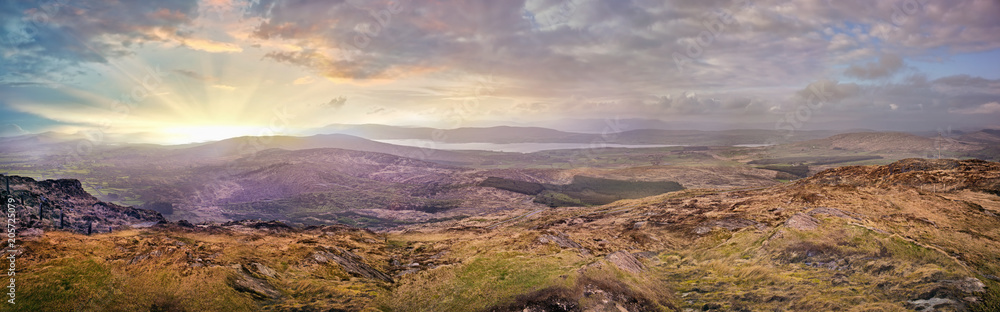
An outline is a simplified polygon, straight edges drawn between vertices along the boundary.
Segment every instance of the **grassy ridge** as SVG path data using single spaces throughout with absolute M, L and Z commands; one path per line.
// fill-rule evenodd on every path
M 883 156 L 873 155 L 860 155 L 858 156 L 813 156 L 791 157 L 786 157 L 754 160 L 747 163 L 753 165 L 794 164 L 800 164 L 823 165 L 841 163 L 860 161 L 878 159 L 883 159 Z

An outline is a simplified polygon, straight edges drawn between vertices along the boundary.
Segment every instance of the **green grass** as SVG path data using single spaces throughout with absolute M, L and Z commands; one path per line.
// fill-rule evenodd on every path
M 29 273 L 23 271 L 17 276 L 17 282 L 21 284 L 17 290 L 16 304 L 12 306 L 13 311 L 61 311 L 84 310 L 98 311 L 99 305 L 106 304 L 108 299 L 114 294 L 116 289 L 120 290 L 122 285 L 114 283 L 109 269 L 91 259 L 77 259 L 63 258 L 48 262 L 45 267 L 34 269 Z
M 558 277 L 570 273 L 580 265 L 575 251 L 565 251 L 551 255 L 542 256 L 510 251 L 493 253 L 477 256 L 464 264 L 436 269 L 422 274 L 421 279 L 404 281 L 390 296 L 382 298 L 383 302 L 379 307 L 384 311 L 478 311 L 492 306 L 512 303 L 516 296 L 549 287 L 567 286 L 575 282 L 568 275 L 566 279 Z

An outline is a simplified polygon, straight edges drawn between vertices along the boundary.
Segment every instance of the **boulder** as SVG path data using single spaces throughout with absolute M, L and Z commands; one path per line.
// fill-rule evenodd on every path
M 786 221 L 785 225 L 790 228 L 798 230 L 805 231 L 815 230 L 818 226 L 820 222 L 819 220 L 813 217 L 806 214 L 799 213 L 794 215 Z
M 369 279 L 379 280 L 392 283 L 393 281 L 392 277 L 381 271 L 364 263 L 363 258 L 345 250 L 337 248 L 330 250 L 318 250 L 312 253 L 310 257 L 314 261 L 318 263 L 325 264 L 332 262 L 337 264 L 346 272 L 354 276 Z
M 259 300 L 270 300 L 277 299 L 282 297 L 281 293 L 267 282 L 267 281 L 253 277 L 243 270 L 237 270 L 237 273 L 227 280 L 228 284 L 235 290 L 246 293 Z
M 618 267 L 619 269 L 635 274 L 643 272 L 645 270 L 645 266 L 636 258 L 630 253 L 626 251 L 618 251 L 608 255 L 606 258 L 608 261 Z

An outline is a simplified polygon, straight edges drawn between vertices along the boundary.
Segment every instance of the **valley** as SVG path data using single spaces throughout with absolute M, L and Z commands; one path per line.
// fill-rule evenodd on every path
M 243 137 L 208 143 L 173 146 L 141 145 L 113 145 L 96 147 L 88 154 L 75 161 L 72 153 L 79 140 L 43 137 L 5 139 L 3 170 L 10 174 L 42 179 L 69 178 L 81 180 L 85 190 L 108 202 L 156 210 L 172 221 L 219 222 L 247 219 L 281 220 L 300 225 L 345 224 L 382 229 L 439 219 L 462 218 L 504 210 L 535 209 L 547 206 L 604 204 L 617 199 L 634 198 L 624 187 L 612 192 L 598 188 L 578 188 L 572 197 L 563 192 L 527 193 L 500 189 L 483 184 L 490 178 L 552 185 L 547 189 L 564 188 L 576 179 L 604 179 L 622 181 L 613 183 L 675 183 L 670 189 L 728 189 L 770 186 L 801 178 L 819 171 L 845 165 L 887 164 L 902 158 L 930 156 L 995 159 L 988 140 L 997 134 L 988 131 L 964 135 L 976 140 L 926 138 L 910 134 L 862 132 L 767 146 L 685 146 L 638 148 L 604 147 L 519 153 L 476 151 L 455 151 L 392 145 L 344 134 L 324 134 L 307 137 Z M 731 139 L 736 134 L 689 131 L 676 138 L 658 138 L 659 143 L 683 143 L 695 138 L 708 143 Z M 463 141 L 504 142 L 493 129 L 456 129 Z M 408 128 L 382 128 L 369 138 L 402 137 Z M 765 141 L 767 132 L 747 132 L 738 140 Z M 562 133 L 547 140 L 572 142 L 579 134 Z M 617 134 L 604 134 L 604 138 L 628 138 L 647 130 Z M 541 130 L 509 127 L 505 135 Z
M 948 150 L 935 150 L 934 139 L 899 133 L 857 133 L 769 146 L 688 146 L 539 151 L 532 153 L 436 150 L 387 145 L 362 138 L 337 135 L 310 137 L 243 138 L 185 146 L 102 146 L 82 160 L 68 163 L 55 152 L 68 143 L 55 143 L 43 152 L 9 149 L 4 152 L 14 197 L 28 214 L 19 223 L 22 303 L 14 311 L 33 311 L 40 307 L 92 310 L 123 309 L 162 311 L 215 310 L 258 311 L 733 311 L 930 310 L 990 311 L 1000 305 L 999 251 L 1000 164 L 986 161 L 912 158 L 926 152 L 958 157 L 988 154 L 992 143 L 961 141 Z M 908 143 L 896 146 L 885 142 L 896 138 Z M 194 300 L 201 293 L 214 295 Z

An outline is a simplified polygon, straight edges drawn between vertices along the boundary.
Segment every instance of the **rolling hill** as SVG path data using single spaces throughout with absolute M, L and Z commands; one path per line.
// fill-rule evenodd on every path
M 925 153 L 945 148 L 955 152 L 970 151 L 981 149 L 981 147 L 963 142 L 938 140 L 900 132 L 861 132 L 835 135 L 824 139 L 812 140 L 790 144 L 791 148 L 815 148 L 831 150 L 841 150 L 871 152 L 887 152 L 898 153 L 902 152 Z
M 760 144 L 778 142 L 792 142 L 822 138 L 838 133 L 834 131 L 798 131 L 791 137 L 786 137 L 783 132 L 772 130 L 751 130 L 747 129 L 714 131 L 687 130 L 639 129 L 610 129 L 602 133 L 575 133 L 537 127 L 514 127 L 508 126 L 486 127 L 469 127 L 450 129 L 438 129 L 422 127 L 403 127 L 371 124 L 355 125 L 336 124 L 327 126 L 316 132 L 352 135 L 374 140 L 413 139 L 455 143 L 564 143 L 653 144 L 698 145 L 724 146 L 742 144 Z

